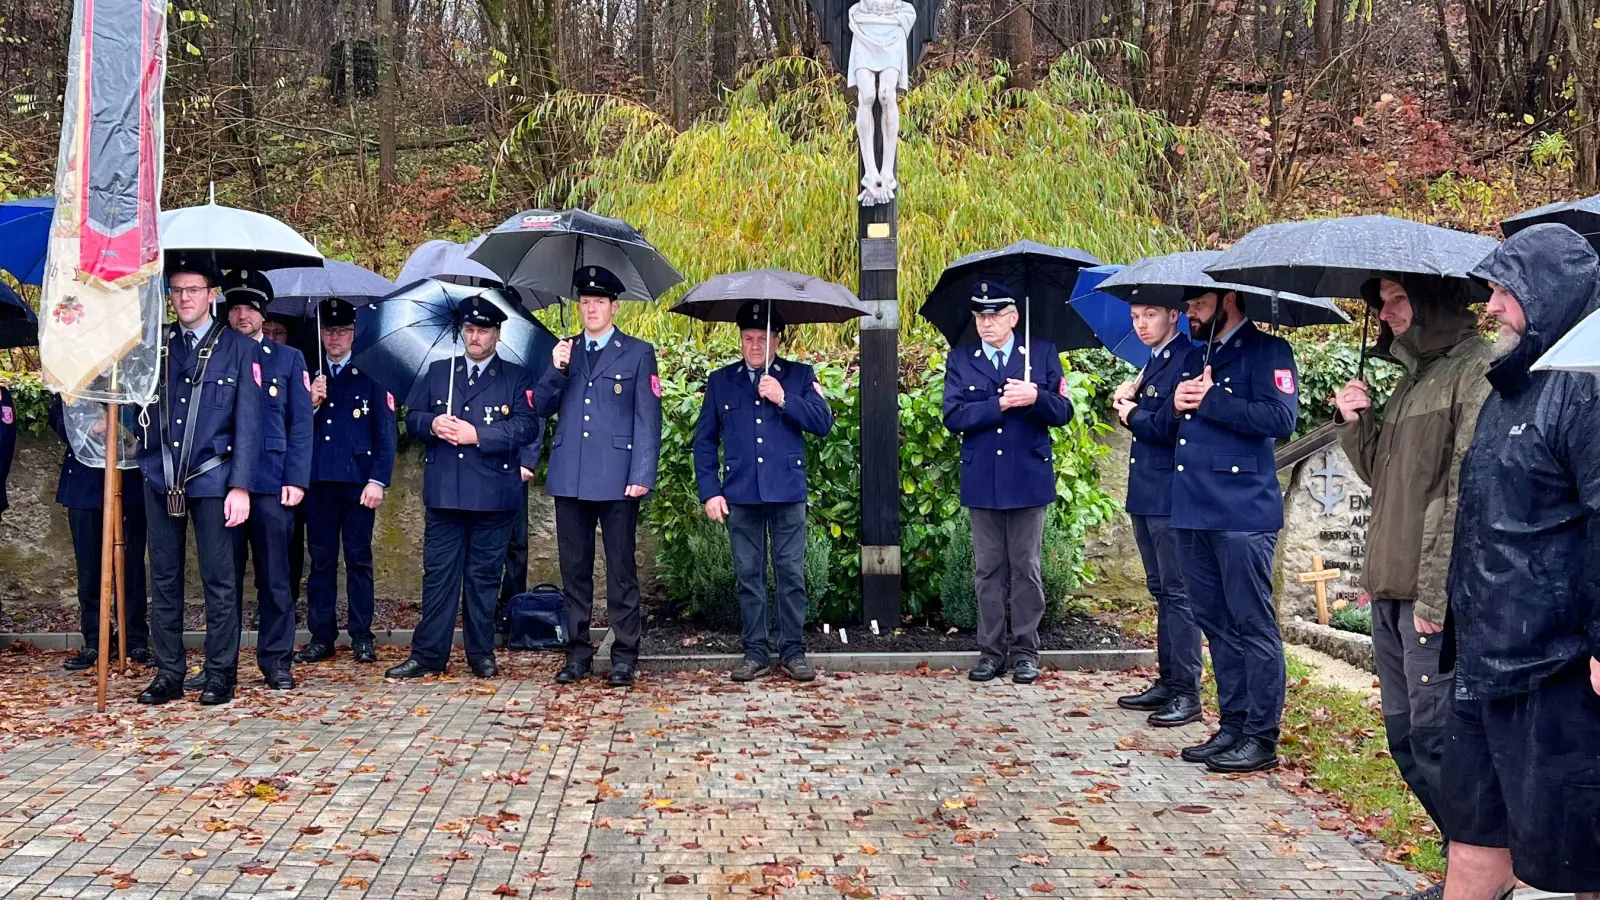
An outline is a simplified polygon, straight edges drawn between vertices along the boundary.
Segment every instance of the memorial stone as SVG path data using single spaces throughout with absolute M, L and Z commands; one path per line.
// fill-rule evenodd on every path
M 1371 492 L 1367 485 L 1356 476 L 1344 451 L 1336 444 L 1296 465 L 1285 500 L 1285 526 L 1278 545 L 1278 564 L 1280 573 L 1279 613 L 1282 618 L 1302 617 L 1308 621 L 1316 621 L 1315 592 L 1312 585 L 1298 583 L 1294 574 L 1313 570 L 1312 556 L 1321 554 L 1324 568 L 1338 568 L 1344 573 L 1340 579 L 1328 582 L 1328 601 L 1333 609 L 1360 601 L 1365 595 L 1361 582 L 1366 553 L 1366 540 L 1371 511 Z

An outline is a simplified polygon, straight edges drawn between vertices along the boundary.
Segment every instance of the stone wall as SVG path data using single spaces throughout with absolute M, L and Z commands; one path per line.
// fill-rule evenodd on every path
M 1079 588 L 1080 595 L 1099 600 L 1135 600 L 1148 597 L 1144 579 L 1144 570 L 1128 515 L 1119 511 L 1110 522 L 1088 535 L 1085 548 L 1086 557 L 1094 574 L 1094 581 Z M 1120 504 L 1126 499 L 1128 464 L 1132 441 L 1130 431 L 1118 426 L 1100 439 L 1111 450 L 1100 461 L 1098 471 L 1101 488 Z
M 1312 571 L 1314 555 L 1322 555 L 1324 568 L 1339 568 L 1343 574 L 1339 579 L 1327 582 L 1327 600 L 1330 607 L 1337 601 L 1356 602 L 1364 593 L 1359 583 L 1365 558 L 1367 529 L 1371 511 L 1371 491 L 1355 474 L 1348 458 L 1337 442 L 1297 465 L 1291 474 L 1285 501 L 1285 526 L 1278 543 L 1279 611 L 1282 618 L 1299 616 L 1314 623 L 1317 618 L 1314 588 L 1298 582 L 1296 575 Z
M 74 607 L 76 602 L 76 569 L 66 512 L 54 502 L 62 451 L 60 440 L 21 434 L 8 484 L 11 507 L 0 521 L 0 599 L 6 603 Z M 421 498 L 422 459 L 420 447 L 400 451 L 392 485 L 378 514 L 374 542 L 376 592 L 379 597 L 414 601 L 420 598 L 424 520 Z M 531 492 L 529 585 L 542 581 L 559 582 L 552 500 L 537 488 Z M 653 585 L 654 543 L 642 534 L 638 557 L 641 581 L 647 590 Z M 199 582 L 191 549 L 186 587 L 192 596 L 198 596 Z M 596 559 L 596 600 L 604 598 L 603 560 Z

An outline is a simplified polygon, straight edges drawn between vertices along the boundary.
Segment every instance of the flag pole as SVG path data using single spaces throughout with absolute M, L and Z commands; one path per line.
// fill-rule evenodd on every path
M 110 403 L 106 405 L 105 448 L 105 472 L 103 484 L 102 526 L 97 677 L 97 712 L 105 713 L 109 675 L 111 614 L 114 580 L 116 531 L 114 525 L 116 490 L 118 474 L 116 467 L 118 415 L 118 404 Z

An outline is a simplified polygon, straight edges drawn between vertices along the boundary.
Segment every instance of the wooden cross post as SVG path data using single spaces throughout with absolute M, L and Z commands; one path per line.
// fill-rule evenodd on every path
M 1312 572 L 1300 573 L 1297 577 L 1299 583 L 1314 585 L 1316 600 L 1318 622 L 1322 625 L 1329 625 L 1329 615 L 1327 599 L 1327 583 L 1343 576 L 1343 570 L 1337 568 L 1323 569 L 1323 558 L 1319 553 L 1312 556 Z

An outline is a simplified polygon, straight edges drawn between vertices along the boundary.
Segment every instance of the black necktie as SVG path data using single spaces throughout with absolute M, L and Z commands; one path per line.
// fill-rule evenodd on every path
M 189 353 L 193 353 L 195 351 L 197 343 L 197 336 L 194 332 L 185 330 L 185 336 L 187 349 Z
M 331 367 L 331 376 L 336 379 L 342 368 L 342 364 L 333 364 Z
M 469 385 L 473 385 L 480 374 L 480 368 L 478 365 L 474 365 L 471 370 L 468 381 Z
M 758 370 L 749 367 L 748 372 L 749 378 L 753 385 L 758 379 Z

